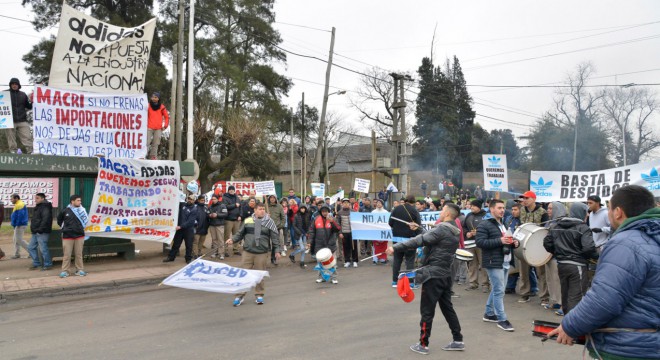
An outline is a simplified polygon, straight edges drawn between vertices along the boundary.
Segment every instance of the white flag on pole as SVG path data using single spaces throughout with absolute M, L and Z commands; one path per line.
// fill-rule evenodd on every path
M 248 291 L 262 281 L 264 277 L 269 277 L 269 271 L 250 270 L 234 267 L 226 264 L 204 260 L 200 258 L 192 262 L 167 278 L 162 283 L 166 285 L 188 289 L 231 294 L 243 293 Z

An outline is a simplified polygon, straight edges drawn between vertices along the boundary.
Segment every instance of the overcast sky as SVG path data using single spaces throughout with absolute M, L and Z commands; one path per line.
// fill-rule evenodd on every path
M 279 0 L 275 6 L 277 27 L 283 38 L 282 47 L 289 51 L 327 59 L 331 33 L 293 25 L 299 25 L 326 30 L 336 27 L 334 63 L 362 72 L 371 65 L 394 71 L 415 73 L 423 57 L 430 55 L 433 32 L 437 24 L 434 57 L 436 65 L 455 54 L 461 62 L 468 85 L 520 85 L 561 84 L 580 62 L 591 61 L 597 72 L 591 84 L 660 83 L 660 1 L 649 0 L 641 1 L 602 0 L 580 1 L 557 0 L 552 2 L 487 0 L 455 1 L 433 1 Z M 477 113 L 503 121 L 477 116 L 476 121 L 486 129 L 511 128 L 517 136 L 525 135 L 534 120 L 552 105 L 553 88 L 524 88 L 506 89 L 469 86 Z M 9 78 L 16 76 L 26 83 L 27 78 L 21 58 L 45 34 L 37 34 L 29 23 L 3 18 L 0 33 L 3 54 L 0 58 L 0 83 L 6 84 Z M 321 108 L 326 67 L 325 63 L 288 54 L 287 65 L 278 67 L 296 83 L 284 101 L 295 107 L 304 91 L 307 104 Z M 332 95 L 329 100 L 329 110 L 342 116 L 345 120 L 359 124 L 359 115 L 351 108 L 347 97 L 354 96 L 360 75 L 335 67 L 331 74 L 331 91 L 348 90 L 347 95 Z M 32 17 L 31 11 L 22 7 L 19 1 L 0 0 L 0 14 L 27 20 Z M 414 99 L 414 94 L 406 93 L 407 98 Z

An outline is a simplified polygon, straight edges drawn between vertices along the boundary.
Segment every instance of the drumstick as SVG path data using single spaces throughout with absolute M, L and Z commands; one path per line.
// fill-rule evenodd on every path
M 382 253 L 376 254 L 372 256 L 367 257 L 361 260 L 358 261 L 361 262 L 362 262 L 367 260 L 381 255 L 385 253 L 383 251 Z

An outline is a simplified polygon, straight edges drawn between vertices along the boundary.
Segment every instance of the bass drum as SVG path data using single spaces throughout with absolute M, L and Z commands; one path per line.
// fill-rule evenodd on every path
M 526 223 L 517 228 L 513 236 L 514 239 L 518 240 L 520 244 L 518 248 L 514 249 L 514 255 L 520 259 L 526 261 L 531 266 L 540 266 L 544 265 L 552 258 L 552 254 L 548 253 L 543 246 L 543 241 L 548 232 L 548 230 L 533 223 Z

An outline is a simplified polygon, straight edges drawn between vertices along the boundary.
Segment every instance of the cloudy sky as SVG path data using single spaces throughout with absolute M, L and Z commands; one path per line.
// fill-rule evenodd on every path
M 391 71 L 415 73 L 423 57 L 430 55 L 434 29 L 437 25 L 434 52 L 435 63 L 441 63 L 446 57 L 459 56 L 477 113 L 476 121 L 486 129 L 511 128 L 517 136 L 525 135 L 537 117 L 551 107 L 554 89 L 521 87 L 512 88 L 484 87 L 491 86 L 561 85 L 580 62 L 591 61 L 597 72 L 591 84 L 660 84 L 660 2 L 652 0 L 639 1 L 603 0 L 576 1 L 560 0 L 549 2 L 503 0 L 433 1 L 280 0 L 275 5 L 277 28 L 284 39 L 282 47 L 291 52 L 327 59 L 332 26 L 336 28 L 335 63 L 360 73 L 373 66 Z M 21 58 L 44 34 L 37 34 L 27 22 L 3 18 L 0 33 L 3 54 L 0 58 L 0 85 L 15 75 L 27 83 L 27 78 Z M 285 102 L 294 107 L 304 91 L 307 104 L 321 108 L 326 67 L 323 62 L 289 54 L 287 65 L 278 67 L 296 83 Z M 360 117 L 350 106 L 349 97 L 354 96 L 360 75 L 334 66 L 331 75 L 331 91 L 347 90 L 347 95 L 332 95 L 329 100 L 329 110 L 358 125 Z M 20 6 L 20 1 L 0 0 L 0 14 L 21 19 L 30 19 L 34 14 Z M 414 98 L 414 94 L 406 93 L 407 98 Z

